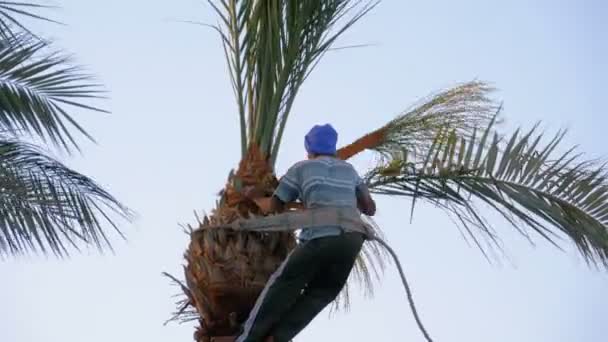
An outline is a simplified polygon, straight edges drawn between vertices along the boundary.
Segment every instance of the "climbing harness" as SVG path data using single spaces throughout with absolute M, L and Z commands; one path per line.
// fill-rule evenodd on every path
M 386 249 L 393 259 L 397 267 L 406 293 L 410 308 L 412 312 L 418 327 L 425 338 L 427 342 L 434 342 L 422 323 L 415 306 L 412 294 L 402 266 L 398 257 L 395 252 L 384 240 L 377 236 L 373 227 L 362 219 L 359 211 L 354 208 L 325 207 L 321 208 L 287 212 L 280 214 L 269 216 L 238 220 L 229 225 L 215 226 L 218 228 L 227 228 L 236 230 L 266 232 L 295 231 L 304 228 L 312 228 L 320 226 L 340 226 L 346 232 L 355 232 L 364 234 L 367 240 L 376 242 Z

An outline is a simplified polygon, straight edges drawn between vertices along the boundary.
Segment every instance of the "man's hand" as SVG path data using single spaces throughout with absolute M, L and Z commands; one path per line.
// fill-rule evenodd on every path
M 263 197 L 264 195 L 264 191 L 255 186 L 247 186 L 246 188 L 245 186 L 241 192 L 242 195 L 247 198 L 252 200 L 256 198 Z
M 271 197 L 264 197 L 264 192 L 255 186 L 247 186 L 242 189 L 241 194 L 246 198 L 255 202 L 258 207 L 262 212 L 262 213 L 266 214 L 270 212 L 272 208 Z
M 368 216 L 374 216 L 376 212 L 376 204 L 368 190 L 367 186 L 359 186 L 356 191 L 357 197 L 357 205 L 360 211 L 364 214 Z
M 272 202 L 272 198 L 270 197 L 258 197 L 252 199 L 256 204 L 262 213 L 265 214 L 271 213 L 273 208 Z
M 254 186 L 247 186 L 240 192 L 243 196 L 255 202 L 259 209 L 265 214 L 275 213 L 282 212 L 286 210 L 301 210 L 305 208 L 302 203 L 293 202 L 287 203 L 283 202 L 275 196 L 266 197 L 264 191 L 259 189 Z

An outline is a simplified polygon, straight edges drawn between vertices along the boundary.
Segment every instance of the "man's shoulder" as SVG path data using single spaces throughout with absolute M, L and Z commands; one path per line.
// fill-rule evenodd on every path
M 296 169 L 300 168 L 309 164 L 310 160 L 305 159 L 300 161 L 299 161 L 293 164 L 291 168 L 292 169 Z
M 323 157 L 321 158 L 309 159 L 303 160 L 294 164 L 294 167 L 303 167 L 317 165 L 335 166 L 339 166 L 354 167 L 348 162 L 338 158 L 328 157 Z
M 295 174 L 305 175 L 307 177 L 324 176 L 330 174 L 334 174 L 340 178 L 349 177 L 357 178 L 359 177 L 358 173 L 352 164 L 337 158 L 316 158 L 318 159 L 305 160 L 295 164 L 293 172 Z
M 307 165 L 309 165 L 308 160 L 302 160 L 295 163 L 288 169 L 287 174 L 295 175 L 301 172 L 301 170 L 307 167 Z

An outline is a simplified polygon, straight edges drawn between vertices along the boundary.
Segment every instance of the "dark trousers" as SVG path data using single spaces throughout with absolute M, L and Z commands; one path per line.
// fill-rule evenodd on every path
M 330 303 L 335 299 L 345 284 L 364 242 L 364 235 L 357 233 L 346 233 L 339 236 L 323 237 L 304 242 L 296 247 L 269 280 L 243 327 L 241 335 L 237 338 L 235 342 L 260 342 L 269 336 L 273 336 L 275 342 L 288 342 L 301 331 Z

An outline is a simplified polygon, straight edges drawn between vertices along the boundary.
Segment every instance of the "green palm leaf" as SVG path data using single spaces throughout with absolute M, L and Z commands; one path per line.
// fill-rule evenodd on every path
M 66 256 L 71 249 L 77 249 L 84 244 L 93 245 L 99 248 L 110 247 L 110 242 L 103 230 L 105 224 L 112 226 L 121 235 L 114 222 L 118 218 L 131 219 L 131 212 L 106 191 L 89 178 L 72 170 L 50 157 L 34 146 L 5 137 L 0 137 L 0 255 L 12 255 L 32 252 L 53 253 L 60 256 Z
M 499 106 L 492 100 L 491 95 L 494 89 L 486 83 L 478 81 L 471 81 L 427 96 L 382 127 L 366 135 L 338 151 L 338 156 L 343 159 L 348 159 L 364 150 L 373 150 L 390 159 L 395 158 L 397 154 L 401 154 L 406 151 L 418 155 L 425 155 L 432 144 L 437 132 L 447 126 L 452 128 L 458 136 L 469 137 L 473 134 L 476 127 L 488 125 L 493 116 Z
M 425 153 L 435 137 L 437 132 L 445 127 L 449 127 L 462 136 L 470 136 L 475 128 L 488 123 L 492 118 L 497 109 L 497 104 L 489 97 L 494 89 L 484 82 L 473 81 L 450 88 L 427 97 L 387 124 L 383 129 L 385 133 L 381 142 L 372 149 L 384 154 L 391 154 L 397 150 L 405 150 L 415 153 Z
M 279 1 L 225 0 L 209 1 L 219 16 L 220 24 L 215 27 L 221 35 L 235 95 L 240 119 L 242 151 L 245 155 L 248 146 L 257 146 L 274 163 L 278 154 L 282 135 L 293 104 L 301 85 L 322 57 L 331 47 L 337 38 L 373 8 L 379 1 L 340 0 L 316 1 L 285 0 Z
M 74 66 L 69 58 L 60 53 L 50 51 L 47 43 L 37 40 L 26 34 L 22 34 L 16 37 L 8 39 L 0 39 L 0 127 L 5 131 L 17 133 L 24 132 L 51 142 L 68 150 L 78 145 L 69 129 L 74 128 L 92 140 L 91 136 L 85 131 L 67 111 L 68 107 L 86 109 L 101 112 L 105 111 L 86 104 L 82 101 L 101 97 L 100 86 L 91 82 L 91 77 L 81 71 L 81 68 Z
M 499 241 L 492 227 L 477 209 L 477 204 L 483 204 L 497 211 L 520 233 L 529 238 L 529 232 L 534 232 L 559 247 L 559 238 L 568 237 L 588 261 L 608 266 L 608 184 L 605 167 L 592 161 L 584 160 L 571 149 L 559 155 L 556 151 L 565 133 L 559 132 L 543 145 L 543 134 L 536 132 L 537 126 L 523 135 L 518 129 L 509 139 L 504 139 L 495 132 L 493 119 L 479 137 L 458 137 L 449 126 L 437 131 L 433 144 L 422 157 L 409 160 L 399 160 L 397 172 L 386 173 L 387 164 L 368 172 L 367 179 L 370 189 L 375 193 L 393 196 L 404 196 L 427 201 L 448 212 L 460 225 L 482 250 L 488 246 L 499 247 Z
M 29 2 L 0 1 L 0 38 L 5 39 L 12 39 L 14 38 L 23 32 L 33 35 L 33 33 L 16 18 L 19 17 L 25 17 L 57 23 L 57 22 L 46 17 L 40 15 L 36 13 L 37 10 L 55 8 L 54 6 L 43 5 L 35 3 Z

